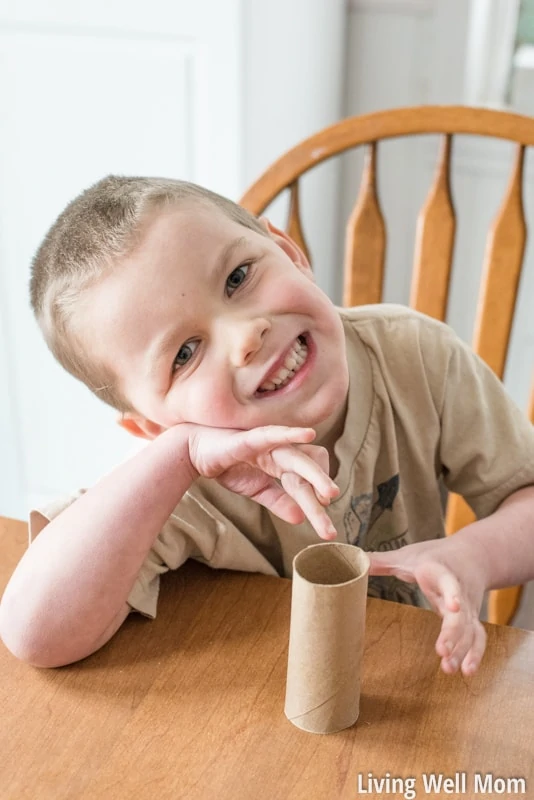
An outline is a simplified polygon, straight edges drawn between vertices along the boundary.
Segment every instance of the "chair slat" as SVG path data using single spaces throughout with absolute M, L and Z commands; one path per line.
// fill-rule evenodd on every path
M 491 592 L 488 599 L 488 620 L 495 624 L 506 625 L 510 623 L 518 610 L 521 602 L 523 591 L 523 586 L 505 587 Z M 528 409 L 528 415 L 530 420 L 534 425 L 534 384 L 533 382 Z
M 482 285 L 478 306 L 473 346 L 476 351 L 502 380 L 503 377 L 526 241 L 526 227 L 522 191 L 524 159 L 524 146 L 518 146 L 511 177 L 502 205 L 488 235 L 483 272 Z
M 305 239 L 300 217 L 299 183 L 297 179 L 290 186 L 290 201 L 287 226 L 286 231 L 293 240 L 303 251 L 311 266 L 311 256 Z
M 451 135 L 445 135 L 443 141 L 436 176 L 425 203 L 422 208 L 417 222 L 414 265 L 410 301 L 412 307 L 437 319 L 444 320 L 446 315 L 456 224 L 456 217 L 452 201 L 450 185 Z
M 489 592 L 488 603 L 488 621 L 493 624 L 506 625 L 510 624 L 519 607 L 523 591 L 523 586 L 516 586 L 514 587 L 507 587 Z
M 376 168 L 377 152 L 377 142 L 373 142 L 366 147 L 366 160 L 358 199 L 347 224 L 346 237 L 343 303 L 347 307 L 365 304 L 379 303 L 382 297 L 386 236 L 386 229 L 378 197 Z
M 462 528 L 476 521 L 476 516 L 471 508 L 467 503 L 462 496 L 451 492 L 448 497 L 447 504 L 445 524 L 446 535 L 452 535 Z

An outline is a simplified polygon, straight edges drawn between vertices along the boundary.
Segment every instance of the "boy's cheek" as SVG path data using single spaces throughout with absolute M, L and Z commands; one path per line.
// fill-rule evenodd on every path
M 230 411 L 227 397 L 228 387 L 218 386 L 213 380 L 206 386 L 202 380 L 194 387 L 190 385 L 186 390 L 174 393 L 169 399 L 169 416 L 172 421 L 172 425 L 183 423 L 189 423 L 214 427 L 234 427 L 230 421 Z
M 304 311 L 309 310 L 310 302 L 318 287 L 307 280 L 301 272 L 295 271 L 295 278 L 291 280 L 285 280 L 283 284 L 276 281 L 272 282 L 268 290 L 261 298 L 261 303 L 268 309 L 272 308 L 278 311 L 289 311 L 293 313 L 298 313 Z

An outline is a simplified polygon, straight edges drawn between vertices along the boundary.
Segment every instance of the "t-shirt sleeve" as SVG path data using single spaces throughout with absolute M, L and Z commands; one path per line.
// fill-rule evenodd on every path
M 441 422 L 440 455 L 444 480 L 447 488 L 463 496 L 479 518 L 489 515 L 510 495 L 524 486 L 534 484 L 534 427 L 523 412 L 516 406 L 495 374 L 451 329 L 440 323 L 427 324 L 423 339 L 423 357 L 434 388 L 433 392 Z
M 127 600 L 131 608 L 150 618 L 155 618 L 156 614 L 161 575 L 171 569 L 177 569 L 190 557 L 209 563 L 212 558 L 216 545 L 217 533 L 214 523 L 206 524 L 205 515 L 199 514 L 197 504 L 189 502 L 186 496 L 166 522 L 162 528 L 141 567 Z M 82 489 L 60 497 L 43 507 L 32 509 L 29 516 L 29 545 L 47 524 L 85 493 L 86 489 Z
M 234 522 L 206 497 L 206 487 L 200 478 L 184 495 L 158 534 L 143 563 L 127 599 L 131 608 L 150 618 L 156 617 L 161 574 L 179 568 L 189 557 L 215 568 L 232 569 L 276 575 L 276 569 L 248 538 L 244 529 Z M 80 489 L 30 513 L 30 543 L 44 528 L 47 524 L 81 496 L 86 490 Z M 252 503 L 249 499 L 231 495 L 232 506 Z

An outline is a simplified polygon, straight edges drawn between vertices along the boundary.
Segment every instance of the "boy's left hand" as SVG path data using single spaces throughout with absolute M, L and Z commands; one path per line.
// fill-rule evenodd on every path
M 424 542 L 405 546 L 396 551 L 384 553 L 368 552 L 371 562 L 370 575 L 393 575 L 404 581 L 417 583 L 433 608 L 443 619 L 441 631 L 436 643 L 436 652 L 441 658 L 441 666 L 444 673 L 453 674 L 460 668 L 465 676 L 473 675 L 480 663 L 486 646 L 486 634 L 479 618 L 485 587 L 481 571 L 473 566 L 474 562 L 464 550 L 464 543 L 454 542 L 454 536 L 446 539 Z

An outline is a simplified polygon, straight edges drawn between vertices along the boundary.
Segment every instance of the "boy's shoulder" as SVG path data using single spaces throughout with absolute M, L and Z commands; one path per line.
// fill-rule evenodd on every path
M 382 349 L 398 350 L 411 345 L 419 349 L 424 349 L 428 346 L 433 347 L 442 342 L 447 350 L 452 343 L 459 343 L 459 339 L 453 330 L 446 324 L 406 306 L 394 304 L 382 303 L 348 308 L 337 308 L 346 330 L 352 331 L 368 346 L 378 346 Z
M 343 307 L 337 307 L 339 314 L 346 323 L 356 328 L 363 327 L 381 327 L 385 328 L 398 327 L 421 327 L 425 328 L 451 330 L 446 324 L 404 305 L 389 303 L 378 303 L 347 308 Z

